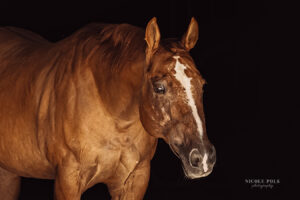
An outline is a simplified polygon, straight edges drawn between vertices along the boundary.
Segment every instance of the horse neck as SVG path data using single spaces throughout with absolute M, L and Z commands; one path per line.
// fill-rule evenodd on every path
M 80 55 L 82 59 L 78 62 L 83 64 L 84 66 L 79 68 L 90 69 L 101 100 L 107 110 L 116 118 L 128 119 L 134 117 L 139 118 L 138 106 L 143 78 L 145 61 L 145 51 L 146 43 L 144 39 L 144 30 L 128 25 L 97 25 L 97 24 L 82 30 L 69 39 L 74 39 L 77 49 L 77 53 L 74 55 Z
M 145 64 L 144 53 L 142 53 L 130 60 L 118 67 L 110 65 L 110 63 L 103 59 L 99 60 L 100 56 L 93 60 L 92 69 L 93 73 L 99 94 L 99 95 L 107 110 L 113 117 L 119 120 L 131 121 L 134 120 L 139 120 L 139 104 L 142 85 L 143 81 L 144 69 Z

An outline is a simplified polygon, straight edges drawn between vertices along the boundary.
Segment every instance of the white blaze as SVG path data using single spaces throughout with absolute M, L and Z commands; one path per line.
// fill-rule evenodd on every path
M 184 71 L 187 67 L 181 63 L 179 61 L 179 56 L 173 56 L 174 59 L 176 59 L 175 70 L 175 77 L 181 84 L 185 90 L 187 98 L 188 103 L 192 110 L 192 113 L 197 125 L 197 129 L 201 139 L 203 136 L 203 129 L 201 120 L 199 115 L 197 109 L 194 98 L 193 97 L 191 87 L 191 80 L 192 78 L 187 77 L 187 76 Z
M 205 154 L 202 161 L 203 167 L 204 172 L 207 172 L 208 168 L 207 163 L 207 159 L 208 157 L 206 152 Z

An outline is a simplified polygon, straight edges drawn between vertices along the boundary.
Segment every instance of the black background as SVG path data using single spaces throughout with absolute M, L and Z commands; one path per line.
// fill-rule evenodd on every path
M 275 37 L 272 33 L 272 4 L 262 1 L 213 0 L 189 1 L 137 1 L 113 0 L 104 2 L 99 0 L 96 4 L 84 1 L 66 3 L 49 1 L 30 4 L 26 1 L 21 2 L 0 3 L 0 26 L 16 26 L 31 30 L 54 42 L 66 37 L 76 30 L 91 22 L 126 23 L 144 27 L 153 16 L 157 17 L 162 37 L 181 37 L 186 30 L 192 16 L 196 18 L 199 24 L 199 39 L 195 48 L 190 52 L 198 68 L 208 83 L 205 87 L 204 99 L 208 136 L 217 149 L 217 162 L 213 173 L 207 177 L 197 180 L 188 180 L 184 178 L 180 163 L 164 142 L 160 141 L 156 154 L 152 162 L 151 178 L 147 192 L 144 199 L 174 199 L 283 199 L 288 186 L 289 180 L 293 178 L 284 175 L 282 167 L 286 161 L 281 150 L 283 146 L 280 135 L 284 130 L 278 116 L 283 117 L 276 102 L 270 100 L 271 93 L 280 96 L 281 84 L 272 85 L 269 80 L 280 80 L 270 74 L 270 64 L 274 71 L 277 63 L 269 61 L 274 51 L 272 44 Z M 53 199 L 53 181 L 23 178 L 20 199 Z M 98 184 L 84 193 L 81 199 L 111 199 L 104 184 Z M 280 179 L 280 184 L 276 184 L 273 189 L 265 189 L 251 188 L 251 184 L 246 184 L 244 179 Z

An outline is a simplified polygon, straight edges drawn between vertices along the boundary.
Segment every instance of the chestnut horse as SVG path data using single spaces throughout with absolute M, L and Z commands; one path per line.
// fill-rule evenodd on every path
M 186 176 L 193 179 L 206 176 L 211 173 L 216 159 L 214 147 L 207 138 L 202 100 L 204 80 L 197 69 L 188 51 L 195 46 L 198 36 L 198 24 L 193 17 L 187 31 L 181 40 L 170 39 L 160 40 L 160 33 L 155 17 L 147 25 L 145 30 L 126 24 L 115 25 L 109 24 L 90 24 L 62 41 L 51 43 L 30 31 L 9 27 L 0 28 L 0 199 L 7 200 L 17 199 L 20 185 L 20 177 L 30 177 L 42 179 L 55 179 L 54 194 L 56 200 L 79 200 L 83 192 L 97 183 L 101 182 L 107 185 L 112 199 L 142 199 L 147 187 L 150 174 L 150 162 L 155 152 L 158 138 L 162 138 L 180 159 Z

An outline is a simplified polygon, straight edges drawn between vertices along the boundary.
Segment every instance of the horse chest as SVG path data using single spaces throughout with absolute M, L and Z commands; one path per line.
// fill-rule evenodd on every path
M 129 136 L 125 136 L 122 138 L 117 139 L 117 141 L 112 141 L 113 143 L 111 147 L 116 147 L 115 145 L 117 144 L 120 153 L 118 159 L 114 160 L 114 166 L 117 166 L 114 174 L 110 178 L 109 182 L 114 181 L 121 182 L 125 183 L 128 178 L 134 171 L 138 169 L 141 164 L 149 163 L 153 156 L 156 146 L 157 140 L 149 136 L 145 131 L 137 132 L 137 135 L 133 134 L 136 137 L 130 137 L 131 133 L 128 133 Z
M 125 181 L 141 162 L 148 161 L 152 158 L 156 143 L 156 139 L 148 135 L 141 126 L 137 127 L 134 126 L 125 132 L 120 132 L 116 129 L 114 125 L 108 123 L 106 127 L 112 127 L 103 129 L 95 134 L 94 138 L 90 137 L 81 148 L 82 153 L 80 157 L 81 163 L 87 170 L 90 178 L 87 182 L 93 184 L 99 182 L 109 182 L 116 179 L 119 181 Z M 77 138 L 82 141 L 83 139 Z

